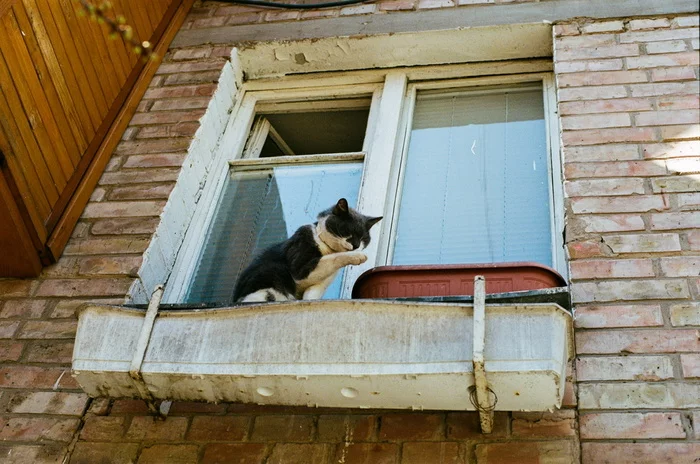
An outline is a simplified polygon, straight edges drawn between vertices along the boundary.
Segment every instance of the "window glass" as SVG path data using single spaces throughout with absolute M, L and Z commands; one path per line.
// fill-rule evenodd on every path
M 552 266 L 551 224 L 549 175 L 542 88 L 527 87 L 483 89 L 477 92 L 418 93 L 406 156 L 393 252 L 393 264 L 435 264 L 533 261 Z
M 257 254 L 269 246 L 287 239 L 302 225 L 315 222 L 318 213 L 331 206 L 341 197 L 345 197 L 351 205 L 356 205 L 362 170 L 362 163 L 344 163 L 278 167 L 239 172 L 231 171 L 211 225 L 206 235 L 204 248 L 185 302 L 190 303 L 231 303 L 235 283 L 239 275 Z M 342 278 L 342 272 L 328 289 L 324 298 L 339 298 Z

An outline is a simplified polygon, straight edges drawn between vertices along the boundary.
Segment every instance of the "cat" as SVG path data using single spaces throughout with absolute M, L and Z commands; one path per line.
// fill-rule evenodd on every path
M 271 302 L 303 299 L 308 300 L 321 298 L 339 270 L 344 266 L 363 264 L 368 257 L 360 251 L 370 244 L 370 228 L 383 217 L 368 217 L 349 207 L 346 198 L 341 198 L 334 206 L 318 214 L 316 223 L 302 226 L 287 240 L 267 248 L 243 271 L 235 286 L 233 297 L 234 302 Z

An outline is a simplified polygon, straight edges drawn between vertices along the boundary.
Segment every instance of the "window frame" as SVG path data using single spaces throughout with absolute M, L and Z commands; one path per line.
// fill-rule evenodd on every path
M 341 299 L 350 298 L 353 283 L 368 268 L 390 264 L 392 258 L 397 215 L 411 124 L 418 90 L 465 89 L 472 87 L 537 82 L 542 84 L 547 147 L 550 202 L 550 222 L 552 238 L 552 261 L 554 269 L 566 277 L 568 273 L 563 240 L 564 222 L 564 198 L 554 75 L 550 72 L 529 72 L 492 76 L 460 77 L 460 69 L 465 69 L 465 65 L 431 67 L 434 71 L 402 69 L 383 71 L 352 71 L 329 77 L 287 76 L 270 83 L 253 81 L 244 84 L 224 130 L 192 221 L 193 226 L 188 230 L 176 258 L 166 289 L 163 302 L 176 303 L 184 299 L 194 276 L 198 258 L 202 251 L 206 233 L 213 219 L 229 170 L 238 166 L 246 170 L 288 163 L 299 157 L 279 157 L 287 159 L 260 158 L 260 163 L 246 156 L 245 148 L 255 121 L 257 107 L 287 102 L 339 99 L 372 95 L 363 149 L 364 159 L 357 208 L 365 214 L 385 217 L 372 231 L 373 240 L 365 251 L 369 258 L 363 265 L 347 267 L 341 289 Z M 309 155 L 305 162 L 332 161 L 335 155 Z

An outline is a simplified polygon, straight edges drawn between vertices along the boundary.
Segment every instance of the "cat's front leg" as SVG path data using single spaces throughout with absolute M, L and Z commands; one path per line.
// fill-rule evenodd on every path
M 357 251 L 343 252 L 326 255 L 321 258 L 314 269 L 305 279 L 297 282 L 300 287 L 305 289 L 303 295 L 303 299 L 318 299 L 322 297 L 326 289 L 332 282 L 338 270 L 345 266 L 362 264 L 368 259 L 364 253 Z

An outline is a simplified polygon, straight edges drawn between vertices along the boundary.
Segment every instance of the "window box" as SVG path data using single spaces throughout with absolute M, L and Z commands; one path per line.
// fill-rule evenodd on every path
M 566 281 L 554 270 L 546 266 L 535 263 L 495 263 L 491 264 L 383 266 L 368 270 L 359 277 L 354 286 L 352 298 L 387 298 L 474 295 L 474 276 L 484 275 L 487 293 L 502 293 L 535 290 L 567 286 Z
M 160 311 L 148 335 L 147 348 L 138 375 L 130 374 L 146 315 L 145 311 L 89 303 L 81 309 L 73 360 L 73 374 L 86 393 L 93 396 L 333 407 L 451 410 L 474 410 L 469 391 L 474 382 L 473 358 L 474 310 L 470 304 L 355 300 L 328 300 L 255 305 L 208 310 Z M 498 399 L 495 409 L 510 411 L 541 411 L 561 406 L 567 363 L 572 355 L 572 316 L 556 304 L 486 304 L 484 356 L 486 374 L 490 387 Z

